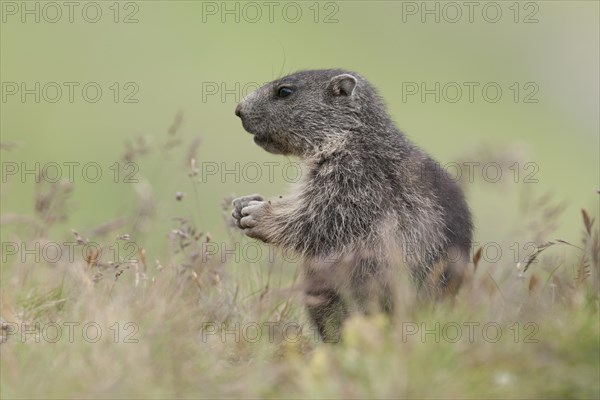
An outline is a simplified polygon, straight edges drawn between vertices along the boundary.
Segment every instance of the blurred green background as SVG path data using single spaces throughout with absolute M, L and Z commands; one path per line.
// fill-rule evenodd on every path
M 467 8 L 461 5 L 462 17 L 454 23 L 455 9 L 446 8 L 445 3 L 427 2 L 427 7 L 440 10 L 440 21 L 435 23 L 435 15 L 420 15 L 425 3 L 383 1 L 297 2 L 283 13 L 286 3 L 276 1 L 271 23 L 268 8 L 261 3 L 172 1 L 99 2 L 102 15 L 97 23 L 87 22 L 81 12 L 87 3 L 78 3 L 70 23 L 67 8 L 62 8 L 62 18 L 52 24 L 56 12 L 40 2 L 2 2 L 1 38 L 1 142 L 17 145 L 1 152 L 4 176 L 7 162 L 25 163 L 29 169 L 35 162 L 98 162 L 104 175 L 98 183 L 87 183 L 76 170 L 69 221 L 56 227 L 57 233 L 70 238 L 69 227 L 83 231 L 137 209 L 135 186 L 150 183 L 157 214 L 143 242 L 157 258 L 167 249 L 166 237 L 173 216 L 188 217 L 219 240 L 226 234 L 220 205 L 225 196 L 258 192 L 270 197 L 284 192 L 286 184 L 281 168 L 275 168 L 274 183 L 264 177 L 255 183 L 230 175 L 221 180 L 218 174 L 193 184 L 188 176 L 187 149 L 195 136 L 203 139 L 197 153 L 199 165 L 223 165 L 295 161 L 268 154 L 254 144 L 233 112 L 242 90 L 300 69 L 341 67 L 362 73 L 378 88 L 399 128 L 443 164 L 458 160 L 486 163 L 488 151 L 515 156 L 521 173 L 515 184 L 512 170 L 502 167 L 503 185 L 486 182 L 476 167 L 475 182 L 466 189 L 475 218 L 478 242 L 492 241 L 498 231 L 515 229 L 524 222 L 520 210 L 524 197 L 553 193 L 555 200 L 569 203 L 555 235 L 578 241 L 580 207 L 597 214 L 599 177 L 599 2 L 584 1 L 498 2 L 503 13 L 496 23 L 488 22 L 495 10 L 482 11 L 487 2 L 479 3 L 470 22 Z M 30 174 L 24 182 L 16 175 L 2 182 L 2 213 L 33 214 L 35 181 Z M 110 165 L 122 161 L 126 142 L 135 142 L 137 137 L 145 137 L 150 153 L 134 160 L 139 165 L 138 184 L 114 183 Z M 456 81 L 464 91 L 457 102 L 405 94 L 407 82 L 425 83 L 428 88 Z M 63 87 L 62 97 L 53 104 L 43 96 L 37 104 L 33 95 L 10 94 L 6 91 L 25 82 L 28 88 L 54 81 Z M 185 140 L 179 149 L 159 150 L 170 138 L 168 130 L 179 112 L 183 118 L 176 137 Z M 94 81 L 104 90 L 98 103 L 83 99 L 81 87 Z M 502 97 L 495 103 L 484 100 L 481 87 L 492 81 L 502 88 Z M 537 164 L 536 183 L 524 183 L 526 161 Z M 40 6 L 40 22 L 30 15 L 21 16 L 23 4 L 32 9 Z M 63 82 L 78 82 L 72 104 Z M 472 103 L 463 82 L 477 82 Z M 16 226 L 4 225 L 3 241 L 16 231 Z M 123 101 L 132 88 L 139 88 L 132 104 Z M 523 101 L 536 87 L 535 104 Z M 95 9 L 87 9 L 86 19 L 94 19 Z M 116 81 L 120 91 L 115 103 L 113 85 Z M 181 202 L 174 199 L 177 191 L 185 193 Z M 223 7 L 239 11 L 222 15 Z M 302 13 L 297 22 L 291 22 L 299 9 Z M 263 16 L 257 19 L 256 6 L 260 7 Z

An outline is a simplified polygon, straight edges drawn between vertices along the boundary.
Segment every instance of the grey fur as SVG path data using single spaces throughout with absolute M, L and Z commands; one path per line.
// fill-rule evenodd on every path
M 339 333 L 339 326 L 349 311 L 349 304 L 355 302 L 363 312 L 369 312 L 372 304 L 389 311 L 394 306 L 390 278 L 405 266 L 418 287 L 427 294 L 454 293 L 460 284 L 468 258 L 472 234 L 471 216 L 461 190 L 426 153 L 410 142 L 395 126 L 376 91 L 365 78 L 353 72 L 338 69 L 301 71 L 269 83 L 245 98 L 236 109 L 245 129 L 254 135 L 255 143 L 272 153 L 298 156 L 303 164 L 303 177 L 285 197 L 267 202 L 256 194 L 234 200 L 233 218 L 246 235 L 299 253 L 303 258 L 308 311 L 325 339 L 334 340 Z

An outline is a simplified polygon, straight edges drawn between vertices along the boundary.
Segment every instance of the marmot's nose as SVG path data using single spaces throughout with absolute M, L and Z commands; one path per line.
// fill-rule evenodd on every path
M 238 103 L 238 104 L 235 110 L 235 115 L 241 118 L 241 103 Z

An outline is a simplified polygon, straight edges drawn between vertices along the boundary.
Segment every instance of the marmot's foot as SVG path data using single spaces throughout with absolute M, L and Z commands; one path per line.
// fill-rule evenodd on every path
M 241 225 L 241 220 L 243 216 L 242 213 L 242 209 L 248 206 L 249 202 L 254 201 L 263 201 L 263 197 L 257 194 L 252 195 L 244 196 L 234 199 L 232 203 L 233 205 L 232 217 L 234 218 L 236 226 L 242 229 L 245 229 Z
M 247 206 L 242 209 L 242 217 L 240 221 L 240 226 L 248 237 L 258 239 L 264 242 L 268 242 L 268 227 L 266 226 L 264 217 L 270 212 L 270 203 L 266 201 L 256 201 L 254 200 L 249 202 Z

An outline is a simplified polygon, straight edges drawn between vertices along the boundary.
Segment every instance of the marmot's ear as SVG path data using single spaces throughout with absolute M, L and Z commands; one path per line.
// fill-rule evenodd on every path
M 333 92 L 335 96 L 351 96 L 355 88 L 357 83 L 357 79 L 353 76 L 349 74 L 342 74 L 336 76 L 332 78 L 330 82 Z

